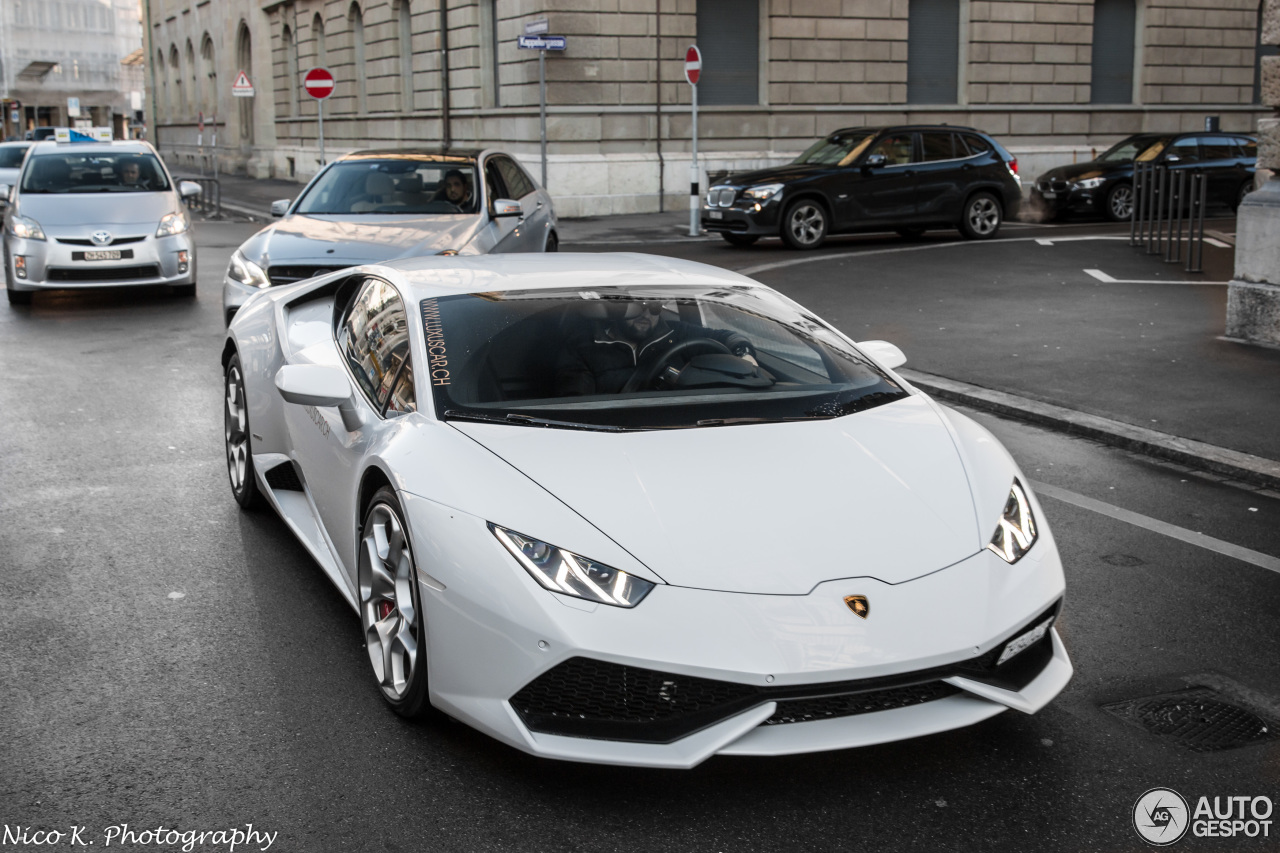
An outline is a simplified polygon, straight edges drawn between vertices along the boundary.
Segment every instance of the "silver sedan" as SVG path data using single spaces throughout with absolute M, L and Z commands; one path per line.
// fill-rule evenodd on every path
M 145 142 L 39 142 L 29 151 L 16 186 L 6 192 L 11 200 L 5 212 L 3 241 L 6 290 L 10 304 L 28 304 L 36 290 L 132 285 L 168 284 L 180 295 L 194 296 L 196 285 L 196 260 L 190 218 L 182 199 L 200 193 L 199 184 L 183 182 L 180 192 L 152 147 Z
M 557 222 L 549 195 L 510 154 L 495 150 L 438 152 L 404 149 L 359 151 L 343 156 L 320 171 L 296 200 L 275 201 L 271 213 L 283 218 L 252 236 L 233 254 L 224 281 L 224 318 L 227 323 L 240 307 L 262 288 L 294 282 L 345 267 L 400 258 L 442 254 L 473 255 L 506 252 L 552 252 L 558 249 Z

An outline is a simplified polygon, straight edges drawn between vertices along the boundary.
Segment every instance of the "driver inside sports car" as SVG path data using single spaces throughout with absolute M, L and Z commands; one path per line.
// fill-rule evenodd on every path
M 681 363 L 687 364 L 699 354 L 732 355 L 753 374 L 757 371 L 756 349 L 745 335 L 731 330 L 712 329 L 664 317 L 660 300 L 614 302 L 605 306 L 606 317 L 592 321 L 568 339 L 557 359 L 555 389 L 560 396 L 626 393 L 674 384 L 681 372 Z

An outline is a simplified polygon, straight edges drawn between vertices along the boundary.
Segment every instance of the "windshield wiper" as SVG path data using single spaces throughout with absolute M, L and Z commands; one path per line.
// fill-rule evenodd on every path
M 455 410 L 446 410 L 443 414 L 444 420 L 465 420 L 481 422 L 498 423 L 581 430 L 615 432 L 636 431 L 631 428 L 620 426 L 592 424 L 548 419 L 510 413 L 501 416 L 462 412 Z

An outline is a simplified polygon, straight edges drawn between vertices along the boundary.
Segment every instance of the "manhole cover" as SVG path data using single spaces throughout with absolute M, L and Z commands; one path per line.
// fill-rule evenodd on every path
M 1274 740 L 1280 736 L 1280 725 L 1208 688 L 1195 688 L 1183 691 L 1103 705 L 1103 709 L 1157 736 L 1171 740 L 1194 751 L 1203 752 L 1227 749 Z

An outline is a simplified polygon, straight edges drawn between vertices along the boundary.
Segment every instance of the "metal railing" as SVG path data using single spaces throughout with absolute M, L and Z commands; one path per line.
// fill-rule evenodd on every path
M 174 176 L 179 181 L 186 181 L 200 184 L 202 191 L 200 195 L 187 200 L 188 208 L 202 213 L 207 217 L 217 219 L 222 217 L 220 181 L 216 178 L 184 176 Z
M 1183 263 L 1185 242 L 1185 271 L 1203 272 L 1203 252 L 1207 189 L 1206 175 L 1202 170 L 1171 169 L 1167 166 L 1147 163 L 1135 163 L 1130 228 L 1130 246 L 1143 249 L 1147 255 L 1162 255 L 1166 263 Z

